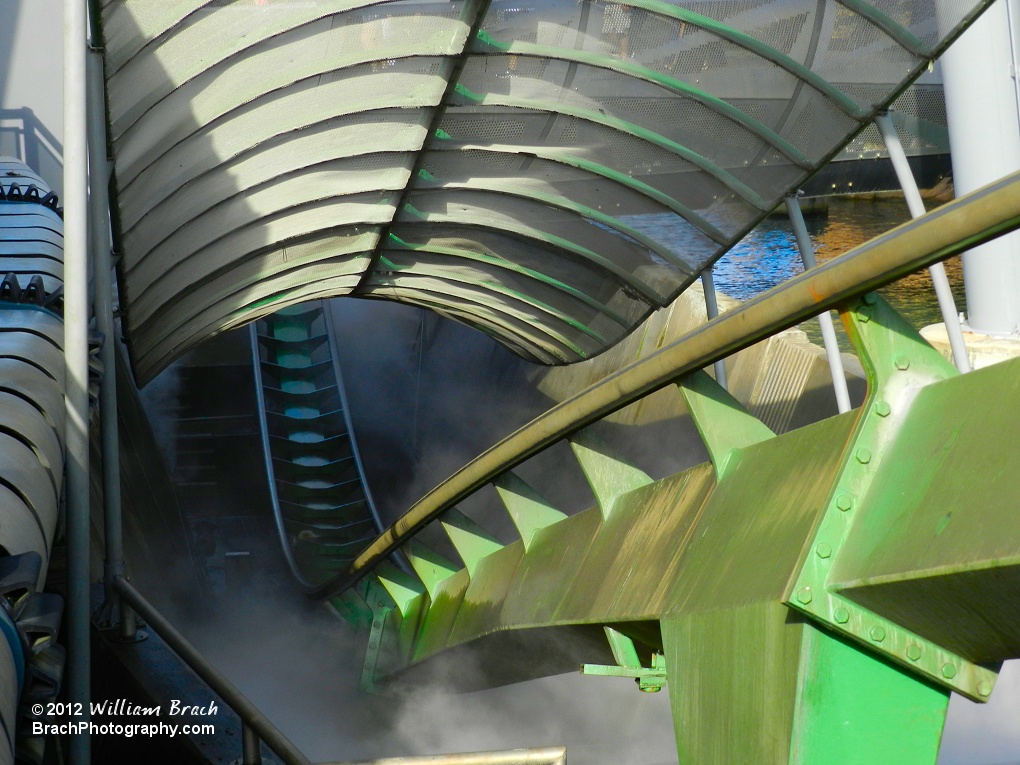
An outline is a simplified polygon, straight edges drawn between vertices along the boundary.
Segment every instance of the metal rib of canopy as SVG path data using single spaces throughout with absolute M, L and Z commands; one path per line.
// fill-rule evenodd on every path
M 336 0 L 106 0 L 103 4 L 110 138 L 114 153 L 122 258 L 119 265 L 126 329 L 137 376 L 143 383 L 199 340 L 300 301 L 338 295 L 383 298 L 424 306 L 484 331 L 527 358 L 552 365 L 582 360 L 614 344 L 652 311 L 667 304 L 886 106 L 985 7 L 983 0 L 630 0 L 452 0 L 448 2 Z

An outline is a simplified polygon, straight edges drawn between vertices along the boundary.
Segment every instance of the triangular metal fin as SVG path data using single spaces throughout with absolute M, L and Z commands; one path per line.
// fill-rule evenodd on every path
M 402 616 L 407 616 L 411 609 L 415 600 L 427 591 L 420 581 L 391 564 L 384 562 L 375 569 L 374 573 L 380 584 L 391 597 Z
M 469 575 L 473 576 L 476 568 L 480 560 L 502 548 L 504 546 L 488 532 L 457 509 L 452 508 L 443 515 L 441 522 L 444 529 L 464 563 Z
M 608 517 L 616 498 L 640 487 L 652 483 L 653 479 L 642 471 L 626 462 L 612 451 L 604 441 L 588 428 L 574 434 L 569 440 L 572 449 L 596 498 L 603 517 Z
M 410 564 L 422 582 L 432 599 L 435 599 L 440 583 L 460 570 L 458 566 L 422 543 L 413 539 L 406 542 L 402 548 Z
M 689 411 L 708 451 L 718 479 L 722 478 L 733 451 L 773 438 L 775 434 L 762 422 L 749 413 L 735 398 L 704 371 L 699 371 L 690 375 L 678 384 Z
M 506 472 L 492 482 L 521 537 L 526 551 L 529 547 L 534 534 L 540 529 L 567 518 L 566 514 L 556 509 L 528 484 L 512 472 Z

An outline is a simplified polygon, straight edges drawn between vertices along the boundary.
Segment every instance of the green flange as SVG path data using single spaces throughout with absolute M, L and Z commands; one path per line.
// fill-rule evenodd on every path
M 785 597 L 786 604 L 932 681 L 976 701 L 986 701 L 998 673 L 972 662 L 880 616 L 836 592 L 830 574 L 857 521 L 861 508 L 867 505 L 869 488 L 898 431 L 908 425 L 909 406 L 920 387 L 958 375 L 957 371 L 875 293 L 868 293 L 860 304 L 842 316 L 868 377 L 869 392 L 846 448 L 838 478 L 812 540 L 802 552 L 799 571 Z

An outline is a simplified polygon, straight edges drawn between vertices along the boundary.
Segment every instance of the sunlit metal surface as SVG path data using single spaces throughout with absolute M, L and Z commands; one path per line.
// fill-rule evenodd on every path
M 135 371 L 143 382 L 193 344 L 209 335 L 314 296 L 354 294 L 425 306 L 487 332 L 527 358 L 552 364 L 582 360 L 614 344 L 653 310 L 667 303 L 853 136 L 985 5 L 964 0 L 932 5 L 791 0 L 697 3 L 456 0 L 452 2 L 299 2 L 112 0 L 104 4 L 109 105 L 123 251 L 120 273 Z

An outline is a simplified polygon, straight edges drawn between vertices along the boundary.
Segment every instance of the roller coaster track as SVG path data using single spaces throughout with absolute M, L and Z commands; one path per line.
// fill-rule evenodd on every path
M 683 763 L 788 762 L 934 763 L 950 691 L 987 701 L 1001 661 L 1020 656 L 1016 579 L 1020 564 L 1020 522 L 1013 510 L 1020 455 L 1002 447 L 1020 429 L 1020 360 L 961 375 L 872 290 L 1020 225 L 1020 176 L 1014 175 L 877 238 L 738 307 L 554 407 L 462 468 L 418 502 L 314 595 L 356 603 L 369 636 L 364 678 L 369 686 L 408 676 L 440 654 L 470 645 L 492 683 L 509 682 L 583 666 L 587 674 L 632 677 L 648 692 L 669 684 L 680 757 Z M 839 310 L 867 375 L 868 395 L 860 408 L 778 436 L 700 369 L 829 308 Z M 605 447 L 589 426 L 630 403 L 673 383 L 678 386 L 712 461 L 656 482 Z M 597 499 L 596 507 L 568 517 L 526 483 L 513 469 L 563 438 L 568 441 Z M 495 487 L 521 538 L 506 545 L 456 508 L 459 503 L 489 483 Z M 461 561 L 450 561 L 415 537 L 424 527 L 440 521 Z M 415 571 L 409 576 L 387 559 L 401 549 Z
M 318 301 L 282 310 L 250 325 L 250 329 L 261 430 L 272 504 L 281 544 L 291 572 L 302 587 L 311 590 L 346 567 L 382 527 L 361 464 L 338 362 L 330 315 L 324 302 Z

